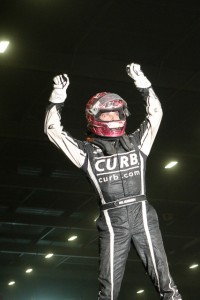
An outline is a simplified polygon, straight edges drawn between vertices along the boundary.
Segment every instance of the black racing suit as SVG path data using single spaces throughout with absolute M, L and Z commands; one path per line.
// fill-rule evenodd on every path
M 162 109 L 159 101 L 151 88 L 141 90 L 143 97 L 145 98 L 147 115 L 145 119 L 138 129 L 134 133 L 110 140 L 105 138 L 97 137 L 90 142 L 77 140 L 70 136 L 63 128 L 61 124 L 61 110 L 64 104 L 50 104 L 47 109 L 45 124 L 45 131 L 51 141 L 64 152 L 67 157 L 79 168 L 85 172 L 96 192 L 98 196 L 100 209 L 100 215 L 97 221 L 97 227 L 99 231 L 99 249 L 100 257 L 99 278 L 100 288 L 98 300 L 117 300 L 130 247 L 132 241 L 141 260 L 144 266 L 155 286 L 159 294 L 161 299 L 179 300 L 181 297 L 170 275 L 166 256 L 159 227 L 157 215 L 156 211 L 148 202 L 145 195 L 145 172 L 146 160 L 158 130 L 162 116 Z

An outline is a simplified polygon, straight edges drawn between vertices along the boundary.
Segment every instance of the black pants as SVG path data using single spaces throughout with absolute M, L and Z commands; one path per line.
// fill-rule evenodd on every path
M 146 270 L 154 284 L 156 289 L 160 295 L 160 299 L 171 300 L 177 300 L 182 299 L 170 275 L 166 256 L 159 227 L 157 214 L 154 208 L 146 201 L 142 201 L 134 204 L 118 208 L 103 211 L 97 221 L 97 227 L 99 231 L 99 245 L 100 257 L 99 276 L 100 290 L 98 300 L 117 300 L 118 297 L 128 255 L 130 248 L 131 240 L 134 244 L 137 252 Z

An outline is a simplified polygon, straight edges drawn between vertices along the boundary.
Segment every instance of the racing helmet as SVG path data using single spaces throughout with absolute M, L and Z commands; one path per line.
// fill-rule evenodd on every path
M 106 92 L 102 92 L 93 96 L 88 102 L 86 106 L 86 117 L 88 125 L 88 130 L 93 133 L 99 136 L 112 137 L 116 137 L 121 136 L 125 133 L 126 123 L 126 117 L 130 115 L 127 107 L 127 103 L 119 95 L 112 93 Z M 119 111 L 119 120 L 107 121 L 103 121 L 99 118 L 101 113 L 108 112 L 112 111 Z

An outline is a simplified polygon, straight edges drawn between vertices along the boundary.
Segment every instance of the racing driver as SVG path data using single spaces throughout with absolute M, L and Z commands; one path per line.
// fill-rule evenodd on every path
M 50 103 L 46 110 L 45 132 L 53 143 L 79 168 L 83 170 L 93 186 L 98 198 L 100 213 L 97 223 L 99 234 L 99 291 L 98 300 L 117 300 L 131 243 L 133 243 L 137 252 L 161 299 L 166 300 L 183 300 L 170 274 L 163 244 L 156 211 L 147 200 L 145 192 L 145 171 L 146 161 L 157 133 L 162 117 L 162 111 L 160 103 L 152 88 L 151 84 L 142 71 L 139 64 L 131 63 L 126 68 L 127 74 L 134 80 L 134 84 L 145 100 L 147 113 L 144 120 L 136 131 L 130 134 L 126 134 L 126 120 L 129 115 L 127 104 L 125 100 L 117 94 L 108 92 L 101 92 L 92 97 L 86 105 L 86 115 L 88 130 L 88 136 L 86 141 L 81 141 L 74 138 L 61 126 L 61 111 L 67 96 L 66 92 L 69 85 L 69 77 L 65 74 L 59 75 L 54 78 L 53 90 L 49 98 Z

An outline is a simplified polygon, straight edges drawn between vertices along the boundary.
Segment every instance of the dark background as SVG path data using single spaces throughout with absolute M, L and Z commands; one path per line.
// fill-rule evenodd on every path
M 5 54 L 0 54 L 0 247 L 0 300 L 97 300 L 98 286 L 97 278 L 98 262 L 98 238 L 94 220 L 98 215 L 98 208 L 94 193 L 84 176 L 56 147 L 49 142 L 43 131 L 44 113 L 51 89 L 52 77 L 63 72 L 68 73 L 71 83 L 68 90 L 68 98 L 63 115 L 63 125 L 76 138 L 84 140 L 86 124 L 84 113 L 86 103 L 91 96 L 101 91 L 111 91 L 119 94 L 127 101 L 132 114 L 128 121 L 127 132 L 134 131 L 143 119 L 145 114 L 143 102 L 132 81 L 125 72 L 125 66 L 132 61 L 141 64 L 143 71 L 150 80 L 162 103 L 164 114 L 162 123 L 147 164 L 147 189 L 148 199 L 158 212 L 166 250 L 172 275 L 178 286 L 184 300 L 199 300 L 199 269 L 188 269 L 192 263 L 199 263 L 200 247 L 199 212 L 200 214 L 199 189 L 200 83 L 200 5 L 197 1 L 165 0 L 104 0 L 8 0 L 0 2 L 0 40 L 6 39 L 10 41 L 10 46 Z M 142 299 L 154 300 L 158 297 L 135 252 L 131 249 L 119 300 Z M 178 166 L 168 170 L 163 167 L 171 160 L 178 160 Z M 66 240 L 71 234 L 76 234 L 79 238 L 71 243 Z M 54 253 L 54 257 L 48 261 L 44 257 L 49 251 Z M 25 269 L 30 266 L 34 270 L 30 275 L 25 274 Z M 17 283 L 9 288 L 8 283 L 12 279 Z M 145 289 L 144 294 L 136 294 L 137 289 Z

